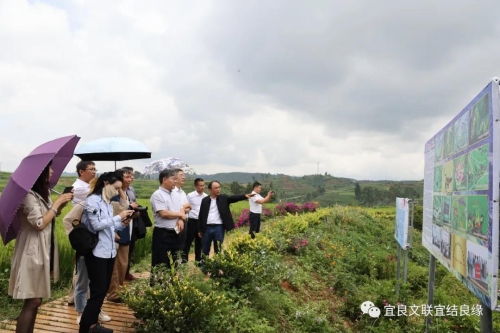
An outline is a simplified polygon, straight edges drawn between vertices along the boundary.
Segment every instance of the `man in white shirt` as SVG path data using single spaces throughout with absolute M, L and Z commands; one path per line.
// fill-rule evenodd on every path
M 89 184 L 92 179 L 95 178 L 96 172 L 95 163 L 91 161 L 81 161 L 76 165 L 76 170 L 79 178 L 72 184 L 74 192 L 74 196 L 72 202 L 73 206 L 80 202 L 83 204 L 90 190 L 90 186 Z M 68 296 L 68 305 L 74 305 L 75 287 L 78 282 L 78 272 L 75 270 L 72 283 Z M 85 289 L 85 293 L 89 282 L 85 279 L 80 281 L 81 287 Z M 84 312 L 82 308 L 80 312 Z
M 187 220 L 187 216 L 179 200 L 177 200 L 177 196 L 172 194 L 176 183 L 175 171 L 167 169 L 160 172 L 159 177 L 160 186 L 158 190 L 153 193 L 150 200 L 154 215 L 154 225 L 152 243 L 152 268 L 161 264 L 165 264 L 167 268 L 171 267 L 171 258 L 175 266 L 177 262 L 177 252 L 181 251 L 179 234 L 184 228 L 184 221 Z M 153 283 L 153 275 L 151 280 Z
M 256 238 L 254 234 L 260 232 L 261 219 L 262 209 L 262 204 L 269 202 L 274 193 L 271 189 L 264 199 L 260 194 L 262 190 L 262 184 L 256 181 L 253 184 L 253 189 L 252 194 L 256 194 L 253 197 L 249 198 L 250 212 L 249 216 L 250 222 L 250 226 L 249 233 L 252 239 Z
M 77 165 L 76 169 L 79 177 L 73 184 L 74 196 L 72 202 L 73 205 L 78 204 L 76 203 L 85 201 L 88 194 L 90 190 L 90 186 L 89 184 L 92 179 L 95 178 L 97 170 L 95 167 L 95 163 L 91 161 L 80 161 Z
M 195 246 L 195 262 L 200 264 L 201 260 L 201 250 L 202 252 L 201 234 L 198 229 L 198 220 L 201 203 L 202 199 L 208 195 L 204 192 L 205 184 L 204 180 L 200 178 L 196 178 L 194 181 L 195 191 L 189 193 L 187 196 L 188 201 L 191 207 L 188 217 L 188 223 L 186 241 L 185 240 L 183 251 L 184 257 L 188 262 L 188 258 L 191 246 L 194 240 Z
M 230 209 L 230 204 L 247 199 L 248 199 L 256 194 L 245 194 L 229 196 L 225 194 L 221 194 L 221 186 L 219 181 L 212 181 L 207 185 L 211 195 L 202 199 L 200 207 L 199 218 L 199 231 L 202 237 L 202 251 L 205 256 L 209 255 L 212 241 L 219 246 L 214 246 L 215 253 L 219 252 L 224 239 L 224 233 L 233 229 L 234 229 L 234 221 Z

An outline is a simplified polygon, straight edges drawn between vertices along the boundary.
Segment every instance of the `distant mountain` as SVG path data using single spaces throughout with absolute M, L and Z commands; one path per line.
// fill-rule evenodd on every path
M 423 180 L 406 180 L 402 181 L 382 180 L 357 180 L 350 178 L 335 177 L 327 173 L 299 176 L 291 176 L 282 174 L 234 172 L 225 173 L 190 175 L 183 189 L 188 192 L 193 190 L 193 179 L 199 177 L 207 181 L 217 180 L 221 183 L 224 193 L 241 193 L 251 191 L 251 183 L 258 180 L 263 186 L 263 190 L 271 189 L 275 192 L 274 201 L 293 201 L 297 202 L 316 201 L 322 206 L 330 206 L 335 204 L 346 205 L 358 205 L 371 206 L 394 205 L 396 196 L 412 198 L 421 203 L 423 192 Z M 148 198 L 158 187 L 158 180 L 157 175 L 143 178 L 136 174 L 134 185 L 139 198 Z M 77 175 L 73 173 L 63 173 L 55 189 L 59 191 L 72 184 Z M 0 193 L 3 189 L 12 174 L 6 172 L 0 172 Z M 230 184 L 236 181 L 241 185 L 235 187 Z
M 275 178 L 281 178 L 286 177 L 294 179 L 297 179 L 301 177 L 283 175 L 285 174 L 256 173 L 237 172 L 230 172 L 226 173 L 206 174 L 198 174 L 194 176 L 190 176 L 190 178 L 197 177 L 202 178 L 205 180 L 217 180 L 223 183 L 230 183 L 235 181 L 239 183 L 251 183 L 255 181 L 266 181 L 271 180 Z

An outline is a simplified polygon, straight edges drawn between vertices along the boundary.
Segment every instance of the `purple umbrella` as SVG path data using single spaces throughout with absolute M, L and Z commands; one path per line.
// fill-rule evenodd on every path
M 18 168 L 15 170 L 0 197 L 0 233 L 4 243 L 5 244 L 16 238 L 20 228 L 20 224 L 16 213 L 30 190 L 47 165 L 52 160 L 53 175 L 50 181 L 50 187 L 53 188 L 72 157 L 76 146 L 81 137 L 73 135 L 56 139 L 43 144 L 36 148 L 26 157 L 21 162 Z

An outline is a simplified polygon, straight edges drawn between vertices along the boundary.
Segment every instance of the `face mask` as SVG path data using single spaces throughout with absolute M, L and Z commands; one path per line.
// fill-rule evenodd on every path
M 106 185 L 103 190 L 103 196 L 109 203 L 110 199 L 119 194 L 118 189 L 117 191 L 113 185 Z

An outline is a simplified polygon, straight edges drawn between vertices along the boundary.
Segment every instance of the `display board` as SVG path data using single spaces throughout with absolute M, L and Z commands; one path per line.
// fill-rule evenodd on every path
M 409 226 L 410 220 L 409 215 L 410 211 L 409 207 L 410 199 L 406 198 L 396 198 L 396 207 L 395 230 L 395 238 L 403 250 L 411 247 L 409 236 Z
M 499 224 L 499 156 L 500 97 L 498 84 L 492 81 L 454 118 L 425 144 L 424 206 L 422 244 L 487 306 L 493 310 L 497 307 Z

